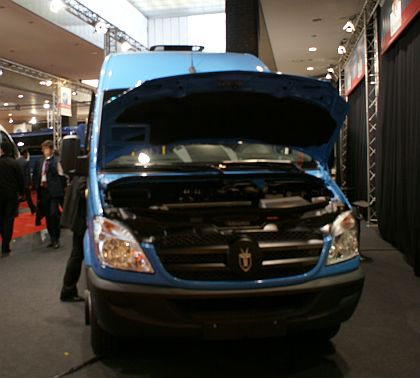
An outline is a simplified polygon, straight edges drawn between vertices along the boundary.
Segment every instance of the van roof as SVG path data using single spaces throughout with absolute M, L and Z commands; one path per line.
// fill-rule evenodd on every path
M 132 88 L 139 85 L 145 81 L 165 77 L 189 74 L 191 73 L 191 66 L 193 65 L 196 73 L 214 72 L 223 71 L 234 71 L 271 72 L 261 60 L 250 54 L 226 53 L 177 52 L 170 52 L 143 52 L 111 54 L 106 57 L 101 71 L 98 91 L 103 91 Z

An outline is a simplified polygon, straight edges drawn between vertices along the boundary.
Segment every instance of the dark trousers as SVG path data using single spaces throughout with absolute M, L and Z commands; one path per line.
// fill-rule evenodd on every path
M 63 280 L 63 287 L 61 293 L 61 298 L 77 296 L 78 294 L 77 287 L 77 283 L 79 279 L 81 273 L 81 269 L 84 256 L 83 251 L 83 233 L 78 233 L 74 232 L 73 235 L 72 251 L 70 256 L 67 262 L 65 274 Z
M 36 207 L 32 200 L 31 191 L 29 187 L 26 187 L 25 190 L 25 198 L 28 205 L 32 214 L 35 213 L 36 209 Z
M 2 238 L 2 253 L 10 252 L 10 242 L 12 238 L 14 221 L 17 211 L 18 207 L 18 198 L 16 197 L 1 194 L 0 197 L 0 234 Z
M 62 198 L 57 198 L 51 197 L 47 189 L 44 188 L 40 188 L 38 193 L 42 212 L 45 215 L 47 228 L 52 243 L 58 242 L 60 237 L 60 218 L 61 214 L 59 206 L 62 202 Z

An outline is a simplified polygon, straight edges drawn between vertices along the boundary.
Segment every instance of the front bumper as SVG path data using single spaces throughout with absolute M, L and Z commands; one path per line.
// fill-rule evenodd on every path
M 111 334 L 124 337 L 141 337 L 145 338 L 168 337 L 193 337 L 207 339 L 278 336 L 293 332 L 335 326 L 350 318 L 356 307 L 362 291 L 364 276 L 360 268 L 352 272 L 314 280 L 297 285 L 248 290 L 194 290 L 166 287 L 160 287 L 112 282 L 98 277 L 91 267 L 87 269 L 88 286 L 99 326 Z

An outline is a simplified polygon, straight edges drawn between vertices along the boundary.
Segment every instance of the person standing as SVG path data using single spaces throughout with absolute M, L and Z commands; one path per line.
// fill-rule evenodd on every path
M 54 146 L 52 140 L 47 140 L 40 144 L 44 158 L 38 161 L 34 169 L 33 178 L 34 186 L 36 189 L 38 197 L 38 205 L 41 207 L 40 212 L 45 215 L 47 228 L 51 241 L 47 247 L 52 247 L 56 249 L 60 247 L 59 241 L 60 237 L 60 204 L 62 204 L 64 196 L 64 187 L 65 177 L 58 156 L 54 154 Z
M 25 187 L 24 191 L 25 199 L 30 209 L 32 215 L 36 212 L 36 207 L 33 202 L 32 200 L 31 191 L 31 177 L 29 157 L 29 150 L 25 149 L 21 151 L 21 155 L 18 161 L 20 164 L 22 168 L 24 176 L 24 183 Z
M 83 248 L 83 239 L 86 228 L 86 200 L 85 196 L 86 184 L 86 178 L 81 176 L 74 176 L 66 192 L 63 211 L 61 221 L 61 226 L 69 228 L 73 231 L 72 250 L 67 262 L 65 273 L 63 279 L 63 284 L 60 295 L 60 300 L 64 302 L 75 302 L 84 300 L 78 294 L 77 283 L 80 277 L 84 255 Z
M 17 160 L 14 159 L 12 147 L 9 143 L 3 142 L 0 147 L 0 234 L 2 238 L 2 255 L 6 256 L 11 253 L 10 244 L 13 233 L 14 220 L 18 209 L 19 195 L 23 197 L 24 191 L 24 176 L 20 165 Z

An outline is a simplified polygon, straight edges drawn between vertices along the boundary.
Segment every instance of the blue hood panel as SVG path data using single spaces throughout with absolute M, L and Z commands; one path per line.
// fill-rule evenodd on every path
M 331 84 L 310 78 L 255 72 L 231 71 L 186 75 L 150 80 L 110 101 L 103 108 L 102 127 L 110 128 L 117 124 L 143 123 L 150 126 L 149 144 L 170 144 L 179 140 L 242 139 L 295 147 L 310 155 L 322 164 L 326 165 L 347 111 L 348 106 Z

